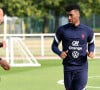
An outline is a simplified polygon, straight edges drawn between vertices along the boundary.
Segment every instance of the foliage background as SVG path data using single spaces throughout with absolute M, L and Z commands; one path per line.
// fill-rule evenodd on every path
M 41 33 L 46 33 L 50 32 L 50 22 L 54 22 L 54 26 L 53 31 L 55 31 L 59 25 L 59 17 L 64 16 L 66 16 L 64 8 L 65 6 L 71 4 L 76 3 L 80 5 L 81 9 L 81 16 L 86 18 L 87 19 L 94 15 L 100 15 L 100 0 L 54 0 L 56 1 L 52 0 L 0 0 L 0 7 L 3 8 L 5 14 L 9 16 L 16 16 L 20 18 L 28 18 L 26 19 L 26 23 L 32 24 L 31 23 L 31 22 L 38 23 L 41 23 L 42 29 L 41 28 Z M 26 25 L 27 28 L 29 28 L 29 25 Z M 33 25 L 34 24 L 30 25 L 33 26 Z M 39 27 L 40 24 L 38 24 Z M 31 19 L 31 21 L 29 20 Z M 30 16 L 30 19 L 29 18 Z M 100 18 L 99 19 L 100 21 Z

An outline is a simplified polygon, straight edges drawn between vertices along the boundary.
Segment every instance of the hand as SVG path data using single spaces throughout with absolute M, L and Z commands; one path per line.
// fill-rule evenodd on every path
M 94 52 L 87 52 L 88 57 L 93 58 L 94 58 Z
M 61 59 L 65 59 L 67 57 L 68 49 L 67 51 L 63 51 L 60 55 Z
M 0 57 L 1 61 L 0 59 L 0 66 L 5 70 L 9 70 L 10 69 L 10 65 L 8 63 L 8 61 L 7 63 L 4 59 L 3 61 Z

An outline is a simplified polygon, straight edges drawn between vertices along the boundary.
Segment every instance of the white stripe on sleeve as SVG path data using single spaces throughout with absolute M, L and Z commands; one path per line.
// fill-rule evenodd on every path
M 59 44 L 59 41 L 55 33 L 55 37 L 54 37 L 57 43 Z
M 90 44 L 94 42 L 94 35 L 92 39 L 89 43 Z

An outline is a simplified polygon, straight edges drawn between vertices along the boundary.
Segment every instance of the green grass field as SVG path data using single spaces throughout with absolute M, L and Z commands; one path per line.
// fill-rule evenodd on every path
M 63 68 L 61 62 L 62 64 L 61 60 L 39 60 L 39 63 L 41 63 L 41 67 L 12 67 L 10 71 L 4 71 L 1 67 L 0 70 L 0 90 L 64 90 L 64 86 L 57 83 L 57 81 L 62 80 L 63 78 Z M 100 68 L 100 60 L 89 60 L 89 73 L 88 86 L 87 90 L 100 90 L 100 70 L 99 72 Z

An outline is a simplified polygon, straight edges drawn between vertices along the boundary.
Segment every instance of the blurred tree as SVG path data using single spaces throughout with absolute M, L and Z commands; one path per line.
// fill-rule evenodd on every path
M 0 0 L 0 7 L 4 9 L 4 13 L 10 16 L 26 17 L 32 16 L 33 17 L 36 19 L 38 19 L 42 18 L 44 22 L 44 28 L 43 32 L 48 32 L 49 30 L 48 25 L 49 27 L 49 19 L 53 17 L 52 16 L 53 15 L 55 18 L 55 31 L 58 26 L 58 20 L 60 15 L 66 15 L 64 8 L 67 5 L 74 3 L 74 4 L 76 3 L 80 5 L 82 9 L 82 16 L 90 16 L 92 14 L 100 14 L 100 0 Z M 52 12 L 52 14 L 51 16 L 51 13 L 49 12 Z
M 58 7 L 60 6 L 60 3 L 62 0 L 55 0 L 55 1 L 54 0 L 44 0 L 43 1 L 41 0 L 39 1 L 39 4 L 38 4 L 38 9 L 41 9 L 42 10 L 42 14 L 44 19 L 44 31 L 43 31 L 45 33 L 45 32 L 49 32 L 49 28 L 48 27 L 49 26 L 49 19 L 52 18 L 51 15 L 50 11 L 52 11 L 53 13 L 52 13 L 55 17 L 58 18 L 61 11 L 60 12 Z M 59 13 L 57 13 L 57 16 L 56 13 L 54 12 L 59 11 Z M 55 19 L 55 22 L 59 22 L 57 21 L 58 19 Z M 56 15 L 56 16 L 55 15 Z M 56 25 L 56 24 L 55 24 Z
M 85 15 L 87 17 L 91 15 L 92 14 L 100 14 L 100 0 L 81 0 L 79 3 L 80 7 L 81 5 L 83 15 Z
M 31 14 L 31 10 L 35 9 L 31 7 L 31 3 L 30 0 L 29 1 L 27 0 L 28 1 L 24 0 L 3 0 L 3 5 L 4 13 L 10 16 L 19 16 L 17 17 L 30 16 Z M 35 7 L 35 6 L 34 5 L 34 7 Z

